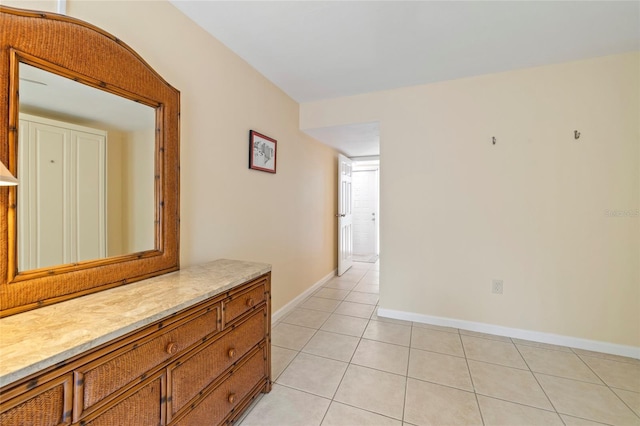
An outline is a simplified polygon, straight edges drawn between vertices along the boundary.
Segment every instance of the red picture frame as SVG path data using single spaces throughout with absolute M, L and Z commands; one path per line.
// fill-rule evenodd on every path
M 249 168 L 252 169 L 276 174 L 277 145 L 277 141 L 274 139 L 253 130 L 250 130 L 249 135 Z

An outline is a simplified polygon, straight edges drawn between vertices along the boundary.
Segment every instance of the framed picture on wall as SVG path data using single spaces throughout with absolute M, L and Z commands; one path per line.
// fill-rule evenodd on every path
M 277 144 L 276 140 L 255 131 L 251 129 L 249 139 L 249 168 L 276 174 L 276 166 Z

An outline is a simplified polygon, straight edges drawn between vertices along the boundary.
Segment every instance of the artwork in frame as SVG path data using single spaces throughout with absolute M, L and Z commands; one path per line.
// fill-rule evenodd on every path
M 276 174 L 276 167 L 277 141 L 274 139 L 252 130 L 251 129 L 249 140 L 249 168 Z

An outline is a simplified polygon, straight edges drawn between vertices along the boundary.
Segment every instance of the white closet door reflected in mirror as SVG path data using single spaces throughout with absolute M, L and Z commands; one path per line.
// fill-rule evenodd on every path
M 18 133 L 18 180 L 17 227 L 18 272 L 151 250 L 155 247 L 155 202 L 154 197 L 155 171 L 155 109 L 88 86 L 24 63 L 20 63 L 20 116 Z
M 19 215 L 18 270 L 26 270 L 107 257 L 106 230 L 106 150 L 107 132 L 20 113 L 19 132 L 19 157 L 20 184 L 18 191 L 20 203 Z

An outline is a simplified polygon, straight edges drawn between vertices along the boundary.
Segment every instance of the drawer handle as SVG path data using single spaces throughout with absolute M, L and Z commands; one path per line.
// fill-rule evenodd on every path
M 167 345 L 166 349 L 166 353 L 170 355 L 172 355 L 176 353 L 178 349 L 178 345 L 175 343 L 171 342 Z
M 246 302 L 246 306 L 251 307 L 253 307 L 255 304 L 255 300 L 252 298 L 248 298 Z
M 236 353 L 236 350 L 233 348 L 232 348 L 228 350 L 228 357 L 231 358 L 235 357 Z
M 229 394 L 227 399 L 229 403 L 233 404 L 235 402 L 236 396 L 234 393 L 231 393 Z

